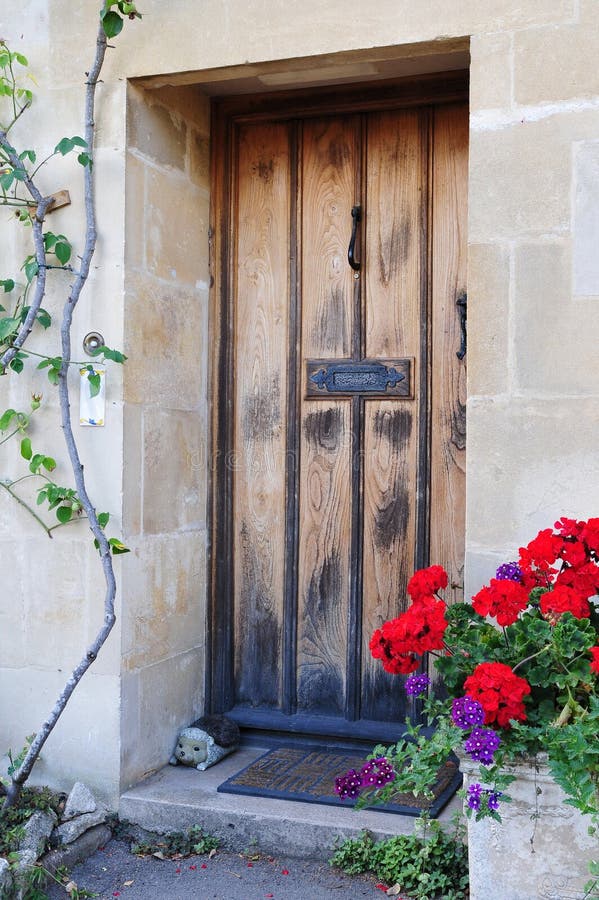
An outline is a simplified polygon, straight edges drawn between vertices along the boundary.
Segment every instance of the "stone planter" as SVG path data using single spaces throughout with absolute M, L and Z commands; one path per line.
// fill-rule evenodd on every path
M 584 886 L 589 879 L 588 862 L 599 857 L 599 838 L 588 834 L 590 819 L 564 803 L 565 795 L 553 780 L 546 765 L 528 760 L 507 770 L 518 777 L 506 791 L 512 799 L 512 803 L 500 805 L 501 824 L 487 818 L 477 823 L 473 818 L 468 821 L 468 840 L 470 883 L 470 900 L 490 900 L 495 897 L 504 900 L 581 900 L 585 897 Z M 460 767 L 464 775 L 464 787 L 480 781 L 478 764 L 461 759 Z

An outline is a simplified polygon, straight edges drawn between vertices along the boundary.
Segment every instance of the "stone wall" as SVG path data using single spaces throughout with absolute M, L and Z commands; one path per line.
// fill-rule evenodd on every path
M 125 351 L 130 359 L 125 368 L 124 458 L 125 462 L 123 517 L 125 540 L 133 552 L 124 573 L 123 590 L 127 600 L 122 617 L 122 779 L 128 784 L 141 773 L 162 766 L 172 752 L 178 728 L 189 723 L 203 709 L 205 622 L 206 550 L 208 303 L 209 282 L 208 257 L 209 178 L 208 165 L 209 103 L 192 88 L 175 88 L 149 93 L 133 87 L 129 91 L 126 171 L 125 284 Z
M 114 45 L 99 92 L 97 174 L 100 180 L 98 266 L 77 320 L 75 346 L 92 327 L 130 356 L 123 374 L 110 372 L 107 427 L 80 434 L 93 486 L 133 552 L 117 562 L 121 589 L 116 630 L 45 750 L 39 780 L 83 779 L 113 802 L 120 789 L 167 760 L 176 728 L 203 708 L 206 540 L 208 315 L 208 94 L 383 77 L 463 66 L 470 56 L 471 94 L 469 229 L 467 590 L 474 590 L 517 546 L 563 513 L 586 518 L 599 510 L 599 468 L 596 450 L 599 398 L 594 361 L 598 335 L 599 247 L 599 3 L 595 0 L 421 0 L 379 0 L 377 4 L 266 0 L 145 0 L 143 22 L 128 23 Z M 51 542 L 0 497 L 0 543 L 12 601 L 0 607 L 0 749 L 18 746 L 43 715 L 101 612 L 101 593 L 85 526 L 75 526 Z M 0 33 L 34 60 L 40 98 L 36 108 L 36 144 L 50 146 L 63 134 L 78 134 L 83 80 L 93 49 L 96 4 L 51 0 L 29 0 L 0 18 Z M 69 187 L 75 203 L 56 215 L 56 225 L 75 235 L 81 194 L 75 169 L 65 160 L 47 190 Z M 14 406 L 22 389 L 12 377 L 1 398 Z M 0 246 L 1 269 L 14 255 L 17 237 Z

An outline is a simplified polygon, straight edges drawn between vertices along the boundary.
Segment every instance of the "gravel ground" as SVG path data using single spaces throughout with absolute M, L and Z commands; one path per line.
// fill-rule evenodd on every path
M 85 889 L 101 900 L 112 900 L 117 897 L 127 900 L 256 900 L 334 900 L 385 896 L 372 879 L 365 876 L 349 877 L 333 869 L 326 863 L 285 858 L 258 857 L 254 859 L 227 851 L 218 851 L 213 857 L 193 856 L 177 860 L 161 860 L 151 857 L 139 858 L 129 853 L 129 844 L 114 839 L 83 863 L 73 868 L 70 876 L 80 889 Z M 46 890 L 51 900 L 64 900 L 67 896 L 64 887 L 54 885 Z

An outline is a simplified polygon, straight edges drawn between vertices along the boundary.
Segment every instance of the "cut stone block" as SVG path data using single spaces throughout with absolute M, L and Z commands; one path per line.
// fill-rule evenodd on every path
M 19 847 L 20 851 L 30 851 L 34 853 L 36 859 L 44 852 L 47 842 L 57 822 L 57 818 L 54 812 L 50 810 L 46 811 L 38 810 L 26 821 L 23 827 L 24 834 L 19 843 Z
M 96 826 L 105 822 L 107 815 L 106 809 L 98 808 L 96 811 L 84 814 L 62 824 L 57 828 L 56 833 L 60 844 L 67 844 L 71 843 L 81 836 L 86 831 Z
M 98 807 L 95 799 L 92 793 L 86 785 L 81 782 L 76 782 L 73 787 L 68 797 L 62 817 L 63 822 L 67 821 L 83 814 L 95 812 Z

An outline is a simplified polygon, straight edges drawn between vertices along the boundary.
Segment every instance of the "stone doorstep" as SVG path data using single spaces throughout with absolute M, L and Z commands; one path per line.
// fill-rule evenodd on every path
M 268 748 L 242 747 L 242 748 L 203 773 L 189 767 L 168 765 L 153 776 L 126 791 L 120 796 L 119 817 L 153 832 L 184 831 L 194 825 L 199 825 L 208 833 L 218 837 L 226 848 L 240 852 L 250 849 L 273 855 L 286 855 L 304 858 L 328 860 L 336 837 L 342 840 L 358 837 L 365 828 L 377 839 L 412 833 L 416 817 L 369 810 L 354 811 L 350 808 L 222 793 L 217 792 L 217 786 L 263 754 Z M 449 823 L 455 811 L 461 808 L 461 802 L 454 796 L 439 816 L 439 822 Z

